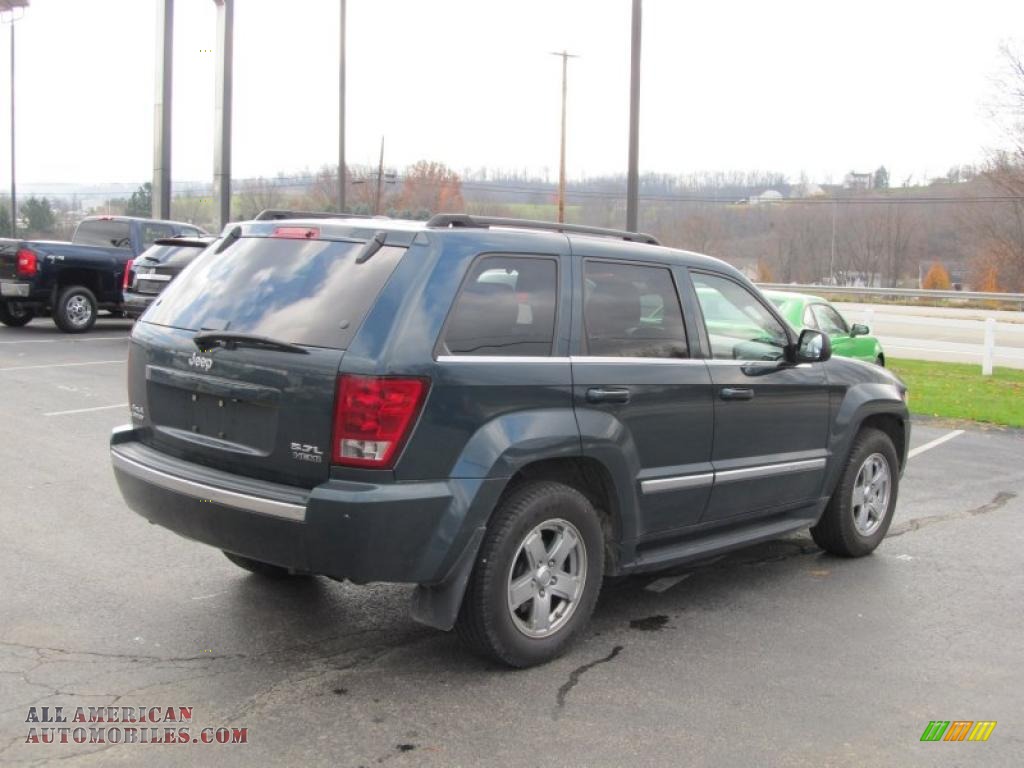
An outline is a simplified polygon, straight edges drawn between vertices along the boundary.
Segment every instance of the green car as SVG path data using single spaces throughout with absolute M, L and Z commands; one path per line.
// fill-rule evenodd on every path
M 871 335 L 868 326 L 861 324 L 849 324 L 831 303 L 817 296 L 777 291 L 763 291 L 764 296 L 775 305 L 786 320 L 798 331 L 807 328 L 823 331 L 830 337 L 833 354 L 875 363 L 881 366 L 885 366 L 885 356 L 879 340 Z

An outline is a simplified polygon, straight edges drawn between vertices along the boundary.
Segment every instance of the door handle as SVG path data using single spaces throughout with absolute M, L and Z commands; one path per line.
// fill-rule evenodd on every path
M 720 395 L 723 400 L 752 400 L 754 396 L 754 390 L 750 388 L 739 388 L 727 387 L 720 390 Z
M 591 403 L 628 403 L 630 398 L 630 393 L 628 389 L 624 388 L 589 388 L 586 393 L 586 400 Z

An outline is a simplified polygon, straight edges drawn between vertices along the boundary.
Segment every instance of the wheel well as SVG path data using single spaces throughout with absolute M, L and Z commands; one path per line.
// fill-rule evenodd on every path
M 620 512 L 613 480 L 607 468 L 595 459 L 582 457 L 540 460 L 527 465 L 518 470 L 506 486 L 499 504 L 512 492 L 525 483 L 543 480 L 555 481 L 571 486 L 586 496 L 599 515 L 605 540 L 605 572 L 614 572 L 617 567 L 617 549 L 612 545 L 620 539 Z
M 888 435 L 896 450 L 898 460 L 902 461 L 904 456 L 905 440 L 905 428 L 902 420 L 895 416 L 886 414 L 875 414 L 867 417 L 861 424 L 861 429 L 872 427 L 878 429 Z

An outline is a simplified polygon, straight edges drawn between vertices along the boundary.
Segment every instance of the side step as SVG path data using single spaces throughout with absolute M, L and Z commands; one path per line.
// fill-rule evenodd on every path
M 704 559 L 708 557 L 776 538 L 814 525 L 818 519 L 818 506 L 814 505 L 789 513 L 782 517 L 755 520 L 746 525 L 710 532 L 704 535 L 695 535 L 682 541 L 678 540 L 643 551 L 632 564 L 623 566 L 622 573 L 635 573 L 659 570 L 687 562 Z

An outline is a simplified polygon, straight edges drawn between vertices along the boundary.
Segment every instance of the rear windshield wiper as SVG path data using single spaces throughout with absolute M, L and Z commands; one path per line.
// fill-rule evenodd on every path
M 193 337 L 193 341 L 200 350 L 205 352 L 215 347 L 220 346 L 226 349 L 232 349 L 242 346 L 272 349 L 284 352 L 308 354 L 308 350 L 295 344 L 257 335 L 223 331 L 200 332 Z

